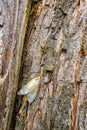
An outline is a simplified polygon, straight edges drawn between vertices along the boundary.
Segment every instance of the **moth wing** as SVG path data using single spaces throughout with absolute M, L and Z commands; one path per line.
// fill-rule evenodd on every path
M 21 89 L 20 90 L 18 93 L 18 95 L 25 95 L 29 93 L 29 85 L 28 84 L 26 85 Z
M 24 86 L 18 93 L 18 95 L 25 95 L 29 93 L 30 93 L 36 89 L 34 88 L 38 88 L 39 84 L 35 79 L 33 79 L 25 85 Z
M 29 103 L 32 103 L 35 99 L 37 95 L 37 91 L 33 91 L 27 95 L 27 99 Z

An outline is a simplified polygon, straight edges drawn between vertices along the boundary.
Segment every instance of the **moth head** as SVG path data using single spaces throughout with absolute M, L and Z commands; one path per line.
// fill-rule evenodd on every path
M 40 81 L 41 77 L 40 79 L 40 76 L 39 76 L 35 77 L 36 82 L 37 81 Z

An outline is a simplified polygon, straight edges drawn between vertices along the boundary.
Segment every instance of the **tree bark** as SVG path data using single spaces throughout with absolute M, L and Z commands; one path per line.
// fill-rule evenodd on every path
M 76 1 L 68 0 L 65 1 L 63 0 L 28 0 L 23 1 L 19 0 L 11 0 L 5 1 L 0 0 L 0 35 L 0 70 L 1 78 L 3 78 L 8 69 L 8 76 L 4 84 L 1 85 L 0 90 L 0 129 L 3 130 L 87 130 L 87 71 L 87 35 L 86 37 L 87 29 L 86 25 L 87 23 L 87 0 L 74 0 Z M 41 76 L 41 81 L 39 91 L 34 101 L 30 104 L 25 100 L 25 96 L 20 96 L 16 93 L 27 83 L 36 76 Z M 7 68 L 10 66 L 10 69 Z

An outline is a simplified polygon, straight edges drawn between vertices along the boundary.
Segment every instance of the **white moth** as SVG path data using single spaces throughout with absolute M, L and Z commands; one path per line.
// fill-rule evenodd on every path
M 27 101 L 28 99 L 29 103 L 32 103 L 35 99 L 37 95 L 39 89 L 40 81 L 40 76 L 38 76 L 28 82 L 18 93 L 18 95 L 26 95 L 27 97 Z

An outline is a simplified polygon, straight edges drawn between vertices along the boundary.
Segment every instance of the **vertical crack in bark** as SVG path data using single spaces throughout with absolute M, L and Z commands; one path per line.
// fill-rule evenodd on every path
M 19 17 L 18 13 L 19 9 L 18 11 L 19 5 L 19 0 L 17 4 L 17 5 L 15 25 L 14 27 L 13 42 L 16 44 L 17 41 L 17 46 L 15 48 L 15 52 L 17 52 L 16 55 L 15 60 L 15 64 L 17 65 L 13 66 L 15 72 L 13 74 L 13 70 L 11 68 L 10 80 L 9 89 L 10 93 L 6 100 L 7 105 L 6 103 L 6 105 L 8 110 L 6 115 L 5 119 L 7 123 L 6 124 L 6 130 L 9 130 L 10 128 L 11 122 L 12 124 L 11 118 L 12 120 L 12 115 L 14 106 L 16 93 L 17 89 L 17 86 L 19 74 L 21 62 L 21 58 L 24 44 L 26 30 L 28 19 L 29 14 L 31 6 L 31 5 L 30 1 L 26 0 L 24 4 L 23 14 L 20 30 L 20 35 L 18 39 L 17 34 L 17 27 L 19 27 L 18 24 L 18 17 Z M 7 120 L 8 119 L 10 120 Z

